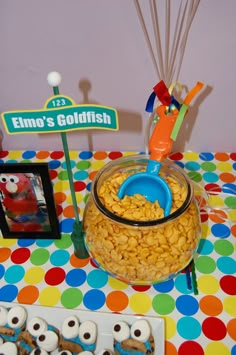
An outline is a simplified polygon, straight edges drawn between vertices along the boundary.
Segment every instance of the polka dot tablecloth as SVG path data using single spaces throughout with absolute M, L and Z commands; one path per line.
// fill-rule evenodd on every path
M 61 234 L 61 240 L 21 240 L 0 238 L 0 301 L 14 302 L 95 311 L 128 313 L 164 317 L 166 332 L 165 355 L 203 355 L 236 355 L 236 349 L 236 222 L 236 153 L 187 152 L 183 153 L 176 152 L 169 157 L 183 168 L 192 180 L 204 187 L 209 199 L 209 206 L 203 208 L 201 215 L 202 225 L 202 235 L 195 264 L 199 294 L 195 295 L 187 286 L 185 273 L 180 273 L 175 279 L 151 286 L 131 286 L 114 279 L 101 270 L 89 259 L 79 259 L 75 257 L 70 235 L 74 221 L 74 214 L 67 173 L 65 158 L 63 151 L 0 151 L 0 163 L 46 162 L 49 164 Z M 70 158 L 79 213 L 82 217 L 85 204 L 90 192 L 92 180 L 98 170 L 111 160 L 134 153 L 130 152 L 80 151 L 70 151 Z

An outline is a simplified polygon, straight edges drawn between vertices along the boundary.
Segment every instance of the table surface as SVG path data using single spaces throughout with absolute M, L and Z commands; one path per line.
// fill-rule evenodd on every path
M 190 178 L 203 186 L 209 195 L 211 208 L 201 214 L 202 228 L 202 235 L 195 262 L 198 290 L 198 295 L 188 289 L 185 272 L 180 273 L 175 279 L 151 286 L 131 286 L 112 278 L 96 267 L 91 259 L 79 259 L 74 256 L 74 250 L 70 235 L 74 221 L 74 215 L 65 159 L 63 151 L 0 151 L 0 163 L 48 162 L 50 170 L 61 233 L 61 240 L 21 240 L 0 238 L 0 301 L 83 310 L 121 313 L 163 317 L 165 321 L 165 354 L 224 355 L 236 354 L 236 243 L 236 153 L 216 152 L 180 152 L 172 153 L 169 158 L 185 169 Z M 85 204 L 90 192 L 92 181 L 97 171 L 107 163 L 117 158 L 138 152 L 70 151 L 70 158 L 79 212 L 82 217 Z

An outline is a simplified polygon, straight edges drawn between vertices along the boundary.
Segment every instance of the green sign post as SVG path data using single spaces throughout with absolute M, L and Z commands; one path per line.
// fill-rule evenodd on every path
M 75 220 L 71 237 L 75 248 L 75 255 L 80 258 L 87 258 L 88 254 L 84 242 L 84 237 L 82 227 L 82 223 L 79 218 L 76 197 L 74 187 L 72 171 L 69 154 L 66 132 L 77 130 L 97 129 L 110 130 L 114 131 L 119 129 L 117 112 L 114 108 L 98 105 L 92 105 L 88 104 L 82 105 L 77 105 L 70 97 L 59 94 L 59 85 L 61 81 L 61 77 L 59 73 L 55 72 L 51 72 L 48 76 L 48 84 L 53 87 L 54 96 L 50 97 L 46 102 L 43 109 L 39 110 L 10 111 L 2 113 L 3 122 L 5 129 L 8 134 L 16 134 L 51 133 L 60 132 L 66 161 L 68 176 L 72 198 Z
M 118 130 L 118 125 L 117 112 L 112 108 L 96 105 L 75 105 L 71 99 L 65 96 L 60 95 L 58 100 L 54 97 L 50 98 L 46 103 L 45 109 L 41 110 L 8 111 L 2 114 L 2 116 L 5 128 L 8 134 L 36 133 L 69 132 L 67 131 L 91 129 Z

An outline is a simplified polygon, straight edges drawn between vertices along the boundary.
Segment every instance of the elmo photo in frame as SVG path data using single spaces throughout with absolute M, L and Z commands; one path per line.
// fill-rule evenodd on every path
M 30 239 L 60 239 L 60 234 L 54 199 L 53 187 L 50 178 L 48 163 L 6 163 L 0 165 L 0 228 L 3 238 Z

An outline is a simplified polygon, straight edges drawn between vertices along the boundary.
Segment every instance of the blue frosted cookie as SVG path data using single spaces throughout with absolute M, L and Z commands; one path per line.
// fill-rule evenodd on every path
M 58 345 L 59 337 L 59 332 L 57 328 L 52 325 L 48 324 L 43 318 L 36 316 L 31 319 L 28 323 L 25 331 L 22 331 L 19 337 L 19 347 L 22 353 L 28 354 L 39 353 L 39 347 L 42 351 L 42 353 L 49 352 L 53 351 L 53 350 L 57 349 Z
M 94 352 L 96 348 L 97 334 L 97 325 L 92 321 L 86 320 L 88 321 L 80 322 L 76 316 L 72 315 L 64 319 L 61 330 L 60 338 L 59 343 L 59 350 L 67 350 L 71 351 L 73 355 L 80 353 L 83 351 L 87 351 Z
M 140 319 L 135 322 L 131 325 L 126 322 L 122 321 L 116 322 L 113 327 L 112 331 L 114 340 L 114 350 L 116 355 L 141 355 L 154 354 L 155 348 L 154 339 L 152 335 L 151 327 L 148 321 L 144 319 Z

